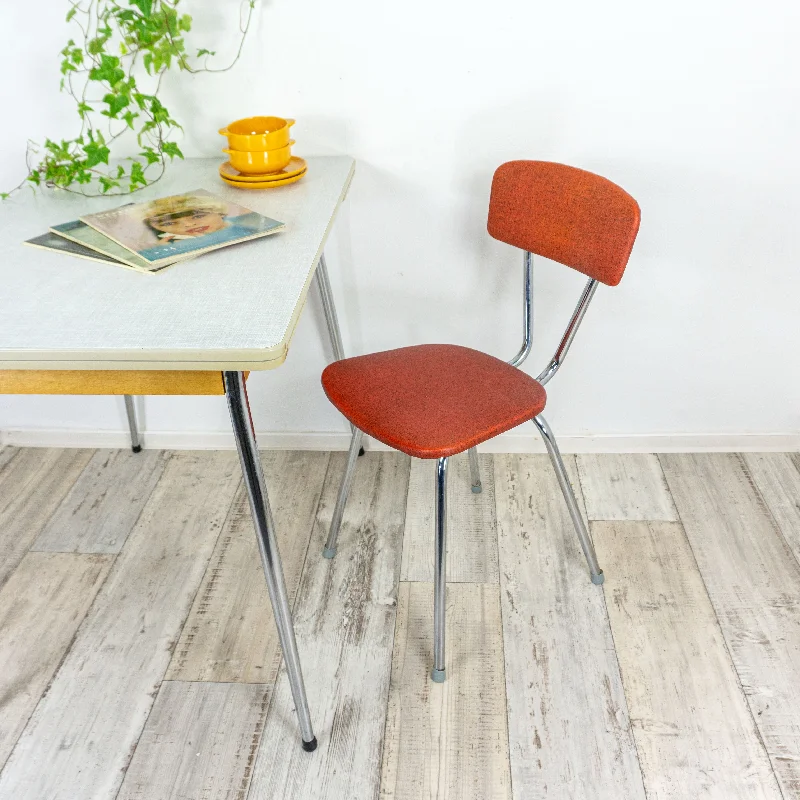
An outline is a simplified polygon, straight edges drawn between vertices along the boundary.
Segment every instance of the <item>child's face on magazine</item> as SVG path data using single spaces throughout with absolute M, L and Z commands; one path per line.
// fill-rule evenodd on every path
M 221 213 L 207 210 L 191 210 L 182 212 L 162 214 L 149 218 L 150 225 L 157 230 L 173 235 L 192 236 L 199 236 L 218 231 L 224 228 L 226 224 Z

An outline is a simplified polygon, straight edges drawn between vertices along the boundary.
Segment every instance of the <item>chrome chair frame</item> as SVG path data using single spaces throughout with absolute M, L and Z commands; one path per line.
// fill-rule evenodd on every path
M 447 475 L 448 457 L 437 459 L 435 502 L 434 630 L 434 665 L 430 676 L 434 682 L 445 681 L 445 630 Z M 580 511 L 553 432 L 541 413 L 532 420 L 543 439 L 589 568 L 592 584 L 601 585 L 604 581 L 604 576 Z M 543 386 L 560 370 L 598 286 L 597 279 L 590 279 L 585 286 L 555 353 L 536 379 Z M 362 432 L 354 428 L 346 466 L 323 555 L 331 559 L 336 553 L 337 539 L 355 468 L 356 458 L 363 436 Z M 525 250 L 523 262 L 523 342 L 518 352 L 508 363 L 515 367 L 521 366 L 531 352 L 534 326 L 533 299 L 533 254 Z M 481 492 L 481 482 L 476 447 L 468 450 L 472 491 Z

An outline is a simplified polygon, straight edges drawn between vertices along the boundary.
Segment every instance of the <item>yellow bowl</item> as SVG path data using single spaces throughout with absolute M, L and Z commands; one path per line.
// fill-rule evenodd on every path
M 228 146 L 232 149 L 242 151 L 262 151 L 278 149 L 286 146 L 289 141 L 289 128 L 295 124 L 295 120 L 271 116 L 257 116 L 236 121 L 219 130 L 219 134 L 228 137 Z
M 230 164 L 238 171 L 247 175 L 262 175 L 281 171 L 288 165 L 291 159 L 291 147 L 295 142 L 291 139 L 286 146 L 278 149 L 259 151 L 243 151 L 228 149 L 222 151 L 230 155 Z

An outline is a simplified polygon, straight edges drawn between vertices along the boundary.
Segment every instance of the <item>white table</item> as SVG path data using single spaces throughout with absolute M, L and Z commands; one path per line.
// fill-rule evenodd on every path
M 283 363 L 312 279 L 316 275 L 335 358 L 343 358 L 341 339 L 323 253 L 324 244 L 354 173 L 353 159 L 339 156 L 309 158 L 308 174 L 296 184 L 265 191 L 241 191 L 226 186 L 217 176 L 218 159 L 194 159 L 172 164 L 161 181 L 128 199 L 117 197 L 89 199 L 59 191 L 22 192 L 0 205 L 0 393 L 125 394 L 134 446 L 139 446 L 130 400 L 131 394 L 226 394 L 253 515 L 264 569 L 299 719 L 304 749 L 316 748 L 268 498 L 247 399 L 246 371 L 272 369 Z M 152 275 L 22 246 L 23 241 L 45 232 L 49 226 L 127 202 L 179 193 L 201 187 L 285 223 L 286 232 L 216 251 Z

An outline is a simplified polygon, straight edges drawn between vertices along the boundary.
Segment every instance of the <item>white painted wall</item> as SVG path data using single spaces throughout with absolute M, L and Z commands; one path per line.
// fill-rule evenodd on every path
M 168 83 L 174 109 L 187 128 L 183 149 L 189 154 L 216 154 L 222 143 L 215 130 L 229 120 L 258 112 L 296 116 L 297 153 L 347 152 L 359 159 L 357 176 L 328 252 L 347 351 L 352 354 L 424 341 L 459 342 L 508 358 L 520 344 L 520 255 L 487 237 L 484 224 L 492 168 L 513 157 L 559 160 L 604 174 L 631 192 L 642 206 L 642 228 L 626 277 L 617 289 L 600 288 L 565 368 L 549 387 L 551 423 L 562 438 L 597 448 L 664 434 L 667 444 L 766 442 L 766 434 L 782 434 L 781 444 L 800 441 L 798 222 L 800 218 L 800 117 L 798 99 L 800 5 L 790 0 L 680 0 L 652 5 L 631 0 L 545 2 L 453 0 L 411 0 L 393 5 L 365 0 L 260 0 L 255 31 L 235 72 L 221 76 L 177 77 Z M 5 123 L 0 129 L 0 183 L 6 187 L 20 179 L 25 139 L 73 133 L 71 109 L 57 91 L 57 52 L 68 34 L 62 20 L 65 0 L 41 0 L 34 6 L 4 2 L 0 8 L 0 65 Z M 266 433 L 343 433 L 346 429 L 318 386 L 328 352 L 315 295 L 284 368 L 252 378 L 251 391 L 258 426 Z M 14 398 L 0 398 L 0 426 L 13 441 L 56 441 L 56 435 L 123 431 L 122 403 L 110 398 Z M 142 405 L 151 443 L 226 442 L 228 421 L 222 399 L 148 398 Z M 565 268 L 541 261 L 537 271 L 537 343 L 526 367 L 537 373 L 556 343 L 584 279 Z M 218 48 L 237 4 L 186 0 L 197 19 L 196 45 Z M 533 447 L 533 429 L 514 439 L 508 446 Z

